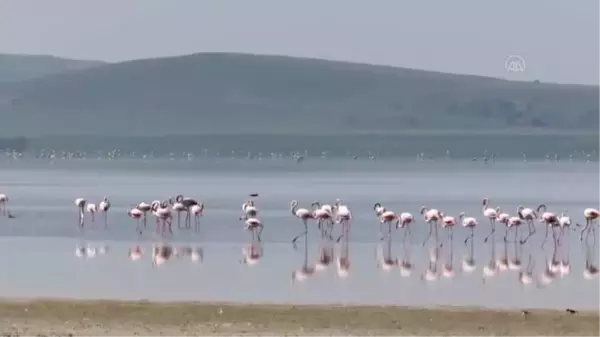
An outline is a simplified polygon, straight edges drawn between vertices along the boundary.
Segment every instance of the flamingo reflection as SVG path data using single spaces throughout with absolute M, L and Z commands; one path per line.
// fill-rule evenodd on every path
M 584 244 L 584 245 L 586 249 L 585 260 L 585 265 L 583 275 L 586 280 L 591 280 L 595 278 L 598 274 L 599 271 L 596 262 L 595 264 L 593 260 L 594 258 L 593 257 L 598 255 L 597 253 L 593 254 L 594 249 L 596 245 L 590 246 L 587 241 Z
M 140 259 L 142 257 L 143 253 L 143 252 L 140 246 L 139 245 L 135 245 L 129 249 L 128 255 L 129 257 L 132 261 L 136 261 Z
M 451 278 L 454 276 L 453 257 L 453 249 L 452 232 L 453 231 L 449 230 L 449 245 L 446 246 L 447 252 L 446 256 L 444 258 L 444 262 L 442 266 L 442 275 L 446 278 Z
M 174 255 L 175 251 L 171 245 L 167 244 L 159 243 L 161 244 L 153 244 L 152 267 L 159 267 L 163 265 Z
M 343 226 L 343 239 L 341 243 L 340 252 L 339 256 L 336 261 L 337 271 L 339 278 L 347 278 L 349 275 L 350 262 L 349 257 L 349 226 L 345 225 L 347 226 Z
M 496 262 L 499 271 L 505 271 L 509 270 L 509 265 L 508 246 L 508 242 L 504 240 L 503 245 L 503 252 L 501 256 Z
M 533 255 L 531 251 L 532 250 L 528 250 L 528 261 L 526 266 L 525 269 L 520 268 L 518 275 L 518 279 L 521 284 L 525 286 L 529 285 L 533 283 L 533 278 L 534 262 Z M 520 267 L 520 260 L 518 264 Z
M 508 265 L 508 269 L 514 271 L 520 271 L 522 267 L 521 254 L 523 249 L 521 245 L 518 245 L 518 241 L 515 240 L 513 243 L 513 257 L 509 258 Z
M 546 262 L 544 271 L 541 274 L 538 280 L 538 285 L 537 283 L 538 288 L 542 287 L 547 286 L 553 282 L 560 271 L 560 262 L 557 258 L 558 249 L 558 245 L 554 243 L 553 247 L 552 256 L 549 262 L 547 256 L 545 256 Z M 544 250 L 544 255 L 546 255 L 545 252 Z
M 498 267 L 496 260 L 496 252 L 495 248 L 496 246 L 494 242 L 495 242 L 494 233 L 492 233 L 491 236 L 491 240 L 489 244 L 491 249 L 490 258 L 489 262 L 483 267 L 483 278 L 482 280 L 484 284 L 488 281 L 487 280 L 497 275 Z
M 204 252 L 202 247 L 183 246 L 176 250 L 176 253 L 177 257 L 189 258 L 192 262 L 199 262 L 197 261 L 203 262 Z
M 391 235 L 387 235 L 386 248 L 384 251 L 383 242 L 378 245 L 376 254 L 377 260 L 377 267 L 382 269 L 384 271 L 389 271 L 398 265 L 398 258 L 392 258 L 392 250 L 391 252 L 392 240 Z
M 307 233 L 305 233 L 304 244 L 304 258 L 302 267 L 292 272 L 292 276 L 291 283 L 306 281 L 310 276 L 314 275 L 315 269 L 313 266 L 308 266 L 308 246 Z
M 315 267 L 317 271 L 322 271 L 326 269 L 330 266 L 334 258 L 334 249 L 331 241 L 325 239 L 321 239 L 319 246 L 319 257 Z
M 244 247 L 242 250 L 243 257 L 241 262 L 248 265 L 256 265 L 263 256 L 263 247 L 261 242 L 252 242 Z
M 425 272 L 421 276 L 421 280 L 430 282 L 438 279 L 438 266 L 437 266 L 440 254 L 440 250 L 439 246 L 431 248 L 429 252 L 429 261 L 428 266 Z
M 409 277 L 412 273 L 412 271 L 414 268 L 411 257 L 412 245 L 408 245 L 404 244 L 403 247 L 403 254 L 400 265 L 399 264 L 400 269 L 400 273 L 402 277 Z
M 469 253 L 463 257 L 461 265 L 461 273 L 465 274 L 469 274 L 473 272 L 476 268 L 476 262 L 474 258 L 474 240 L 470 240 Z

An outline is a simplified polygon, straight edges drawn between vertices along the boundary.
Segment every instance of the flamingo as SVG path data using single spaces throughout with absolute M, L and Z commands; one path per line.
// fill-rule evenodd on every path
M 558 223 L 562 231 L 570 229 L 571 223 L 571 218 L 567 215 L 566 211 L 563 211 L 558 217 Z
M 416 221 L 415 220 L 412 214 L 408 212 L 402 212 L 399 217 L 400 222 L 396 224 L 396 228 L 398 229 L 400 228 L 404 228 L 404 232 L 403 243 L 405 243 L 408 234 L 412 237 L 410 225 L 414 223 Z
M 456 220 L 455 218 L 451 216 L 446 216 L 442 211 L 440 214 L 442 217 L 442 228 L 443 228 L 447 229 L 448 233 L 448 239 L 451 245 L 452 245 L 453 239 L 453 229 L 455 225 L 456 227 Z M 442 244 L 444 243 L 440 244 L 440 247 L 444 245 Z
M 495 225 L 497 217 L 500 212 L 500 208 L 499 207 L 495 208 L 497 209 L 489 208 L 489 200 L 487 197 L 483 199 L 483 215 L 488 218 L 489 222 L 490 222 L 491 230 L 489 234 L 485 237 L 484 242 L 487 242 L 488 238 L 495 232 Z
M 349 223 L 352 218 L 352 214 L 347 205 L 343 204 L 343 202 L 338 198 L 335 203 L 333 207 L 335 212 L 335 223 L 342 223 L 342 233 L 337 239 L 336 241 L 338 244 L 341 239 L 348 231 Z
M 547 208 L 545 204 L 540 204 L 536 210 L 537 214 L 541 214 L 540 222 L 545 224 L 546 231 L 545 232 L 545 236 L 543 241 L 541 245 L 544 246 L 546 242 L 549 232 L 550 227 L 553 233 L 553 239 L 557 245 L 557 239 L 555 229 L 559 227 L 559 222 L 558 218 L 555 213 L 545 211 Z
M 159 228 L 163 229 L 160 231 L 163 235 L 168 224 L 168 231 L 172 234 L 171 222 L 172 216 L 171 212 L 168 208 L 168 201 L 164 201 L 161 203 L 157 201 L 154 201 L 151 206 L 152 206 L 153 212 L 156 217 L 157 221 L 157 233 L 159 232 Z M 162 227 L 161 226 L 161 220 L 162 222 Z
M 379 217 L 380 223 L 383 224 L 387 224 L 388 226 L 388 233 L 379 240 L 383 240 L 391 236 L 391 232 L 392 222 L 395 221 L 396 223 L 396 227 L 398 227 L 400 223 L 400 218 L 392 211 L 384 211 Z
M 185 207 L 187 211 L 186 220 L 186 228 L 191 228 L 190 211 L 191 206 L 198 204 L 198 200 L 197 202 L 194 198 L 185 197 L 181 194 L 177 196 L 176 197 L 175 201 L 181 203 Z
M 139 260 L 141 257 L 143 253 L 141 248 L 139 246 L 135 246 L 129 249 L 129 258 L 134 261 Z
M 438 223 L 442 218 L 440 212 L 436 209 L 429 209 L 425 206 L 421 206 L 420 212 L 423 216 L 425 220 L 429 225 L 430 230 L 428 235 L 426 239 L 424 240 L 423 245 L 424 246 L 431 236 L 435 225 L 435 232 L 436 242 L 438 242 Z
M 298 208 L 298 201 L 296 200 L 292 200 L 290 205 L 291 209 L 291 213 L 296 217 L 302 220 L 305 229 L 304 232 L 300 233 L 300 234 L 293 238 L 292 242 L 295 248 L 295 244 L 297 240 L 300 236 L 305 235 L 305 237 L 308 232 L 308 224 L 307 224 L 309 219 L 315 219 L 314 215 L 312 212 L 305 208 Z
M 147 223 L 147 212 L 151 211 L 152 209 L 151 205 L 147 203 L 143 202 L 141 202 L 135 207 L 143 213 L 143 224 L 144 228 L 146 227 Z
M 255 233 L 258 228 L 257 238 L 259 243 L 260 241 L 261 243 L 261 234 L 263 230 L 264 227 L 261 221 L 257 218 L 249 218 L 245 220 L 245 230 L 250 230 L 252 233 L 252 237 L 254 242 Z
M 466 245 L 469 239 L 473 240 L 474 234 L 474 229 L 478 224 L 477 220 L 473 217 L 467 217 L 465 212 L 461 212 L 459 215 L 459 218 L 462 222 L 462 226 L 466 228 L 469 228 L 471 232 L 469 236 L 464 240 L 464 244 Z
M 381 203 L 375 203 L 373 207 L 374 212 L 375 210 L 376 217 L 380 220 L 380 218 L 383 213 L 387 211 L 386 208 L 381 205 Z M 380 234 L 384 233 L 383 232 L 383 227 L 382 229 L 383 223 L 380 221 Z
M 84 226 L 84 209 L 86 204 L 86 200 L 82 198 L 76 198 L 74 202 L 77 207 L 79 208 L 78 217 L 78 222 L 81 228 L 82 227 Z
M 258 213 L 258 209 L 255 205 L 253 200 L 248 200 L 247 202 L 246 200 L 242 206 L 242 210 L 243 210 L 245 215 L 245 219 L 249 218 L 253 218 L 257 217 Z
M 6 216 L 7 212 L 8 196 L 5 194 L 0 194 L 0 210 L 2 213 L 2 215 Z
M 195 231 L 199 231 L 200 221 L 200 217 L 203 216 L 203 211 L 204 207 L 203 203 L 200 203 L 193 205 L 190 207 L 190 211 L 193 216 L 194 214 Z
M 507 213 L 503 212 L 498 212 L 497 216 L 496 221 L 501 223 L 505 225 L 505 232 L 504 239 L 505 243 L 507 239 L 508 226 L 507 228 L 507 222 L 510 217 L 511 216 Z
M 587 241 L 587 236 L 589 236 L 590 230 L 593 230 L 595 234 L 595 227 L 593 227 L 593 223 L 600 217 L 600 212 L 596 209 L 592 208 L 588 208 L 584 210 L 584 217 L 586 220 L 586 224 L 580 233 L 580 241 L 584 240 L 583 239 L 583 233 L 587 231 L 586 239 Z M 594 238 L 595 240 L 595 236 L 594 234 Z
M 180 230 L 181 228 L 180 220 L 181 214 L 181 212 L 186 211 L 187 211 L 186 205 L 185 207 L 184 204 L 179 201 L 178 200 L 177 202 L 178 198 L 174 203 L 170 197 L 169 202 L 173 211 L 176 212 L 177 216 L 177 225 Z
M 89 202 L 86 206 L 86 209 L 88 213 L 90 213 L 92 221 L 92 223 L 95 222 L 95 214 L 97 210 L 96 204 L 90 203 Z
M 312 204 L 314 218 L 318 221 L 318 225 L 321 230 L 323 239 L 327 233 L 329 233 L 329 237 L 332 241 L 331 232 L 333 221 L 333 210 L 332 206 L 328 205 L 322 205 L 317 201 Z
M 111 206 L 111 204 L 107 197 L 105 196 L 103 199 L 103 201 L 101 201 L 98 208 L 99 208 L 99 211 L 103 213 L 103 215 L 105 227 L 107 226 L 107 214 Z
M 152 267 L 158 267 L 164 264 L 175 252 L 175 251 L 170 245 L 162 244 L 159 245 L 154 245 L 153 251 L 152 262 Z M 160 209 L 167 209 L 167 202 L 159 208 Z
M 136 220 L 136 231 L 140 233 L 141 235 L 142 231 L 140 225 L 140 219 L 144 216 L 144 212 L 137 208 L 132 208 L 128 210 L 127 213 L 129 217 Z
M 521 244 L 524 244 L 534 233 L 535 235 L 535 228 L 533 224 L 533 220 L 537 218 L 537 214 L 532 209 L 519 205 L 517 209 L 517 213 L 519 217 L 521 220 L 525 220 L 528 225 L 529 233 L 527 237 L 525 239 L 521 240 Z
M 373 208 L 375 212 L 377 217 L 379 218 L 382 213 L 386 211 L 385 207 L 384 207 L 379 203 L 375 203 Z
M 519 227 L 523 224 L 523 220 L 519 217 L 518 216 L 514 216 L 503 220 L 503 222 L 506 226 L 506 229 L 504 239 L 505 243 L 507 240 L 507 236 L 509 231 L 513 228 L 514 228 L 515 232 L 514 237 L 514 241 L 516 242 L 518 235 L 518 231 Z

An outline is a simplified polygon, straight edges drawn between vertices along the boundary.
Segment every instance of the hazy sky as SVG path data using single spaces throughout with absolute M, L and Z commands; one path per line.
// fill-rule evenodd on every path
M 507 78 L 572 83 L 599 84 L 599 0 L 491 0 L 308 0 L 296 1 L 274 0 L 137 0 L 47 0 L 0 0 L 0 53 L 48 54 L 65 57 L 111 61 L 215 51 L 289 55 L 362 62 L 458 73 L 477 74 Z M 505 59 L 512 54 L 521 55 L 527 63 L 523 73 L 510 73 L 505 70 Z

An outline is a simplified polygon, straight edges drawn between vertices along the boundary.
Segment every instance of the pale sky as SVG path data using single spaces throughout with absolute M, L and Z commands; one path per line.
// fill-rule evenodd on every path
M 62 57 L 114 61 L 205 52 L 237 52 L 285 55 L 362 62 L 456 73 L 475 74 L 513 79 L 568 83 L 599 84 L 599 0 L 593 0 L 359 0 L 205 0 L 0 0 L 0 53 L 48 54 Z M 505 70 L 506 57 L 520 54 L 527 63 L 523 73 L 510 73 Z

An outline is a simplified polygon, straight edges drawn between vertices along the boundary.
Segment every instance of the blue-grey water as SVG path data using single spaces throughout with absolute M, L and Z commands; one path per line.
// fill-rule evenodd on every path
M 497 270 L 495 276 L 483 278 L 482 271 L 495 249 L 495 261 L 504 255 L 503 227 L 499 224 L 494 246 L 482 242 L 490 227 L 481 210 L 481 199 L 488 196 L 493 207 L 499 206 L 513 216 L 520 204 L 533 208 L 543 202 L 557 214 L 566 210 L 575 222 L 584 223 L 583 209 L 599 207 L 599 163 L 499 161 L 493 164 L 467 161 L 431 161 L 389 160 L 367 161 L 313 159 L 299 164 L 291 160 L 250 160 L 221 158 L 192 161 L 148 160 L 58 160 L 52 164 L 41 160 L 0 160 L 0 192 L 9 195 L 8 209 L 16 218 L 0 217 L 0 297 L 51 297 L 252 302 L 394 304 L 421 306 L 450 305 L 598 309 L 599 293 L 598 279 L 583 278 L 585 263 L 598 265 L 598 249 L 591 237 L 586 245 L 579 241 L 579 226 L 570 232 L 568 242 L 557 249 L 557 260 L 571 263 L 567 274 L 558 273 L 550 284 L 542 285 L 541 276 L 554 251 L 552 239 L 541 249 L 544 227 L 537 222 L 537 235 L 523 247 L 508 243 L 508 259 L 519 253 L 524 268 L 532 260 L 533 284 L 520 284 L 517 270 Z M 290 239 L 302 230 L 302 223 L 289 212 L 290 200 L 297 199 L 304 208 L 314 201 L 333 203 L 337 197 L 345 201 L 353 212 L 349 246 L 351 265 L 348 278 L 339 279 L 334 263 L 327 270 L 319 271 L 303 282 L 291 283 L 291 272 L 304 265 L 303 242 L 294 250 Z M 203 247 L 204 260 L 195 262 L 187 258 L 174 258 L 158 268 L 152 267 L 150 255 L 152 243 L 160 239 L 153 231 L 154 218 L 149 216 L 148 229 L 142 236 L 135 233 L 135 222 L 126 215 L 127 208 L 140 202 L 166 198 L 180 193 L 200 199 L 206 206 L 199 233 L 174 227 L 174 235 L 161 238 L 176 247 L 187 245 Z M 479 219 L 474 242 L 475 270 L 470 273 L 461 271 L 461 261 L 470 250 L 462 243 L 468 232 L 462 228 L 455 229 L 452 262 L 454 274 L 451 278 L 440 275 L 434 282 L 421 279 L 428 265 L 430 250 L 421 244 L 429 229 L 418 213 L 421 206 L 437 208 L 454 217 L 463 211 Z M 375 251 L 380 242 L 378 221 L 371 208 L 376 201 L 397 212 L 409 211 L 418 219 L 412 228 L 412 245 L 402 247 L 402 231 L 394 232 L 392 250 L 399 259 L 410 258 L 415 268 L 409 277 L 402 276 L 397 267 L 387 272 L 378 268 Z M 250 193 L 260 193 L 256 200 L 265 229 L 262 236 L 264 255 L 256 265 L 241 264 L 242 249 L 251 240 L 240 221 L 242 203 Z M 106 230 L 99 215 L 93 227 L 88 216 L 85 231 L 78 230 L 75 200 L 79 196 L 97 204 L 107 195 L 112 203 Z M 109 246 L 106 254 L 81 259 L 74 254 L 78 245 Z M 318 256 L 318 233 L 313 223 L 309 237 L 309 265 L 314 265 Z M 128 249 L 139 244 L 145 253 L 140 260 L 132 261 L 128 256 Z M 440 254 L 439 264 L 449 263 L 449 245 L 445 244 Z M 440 230 L 440 239 L 447 236 Z

